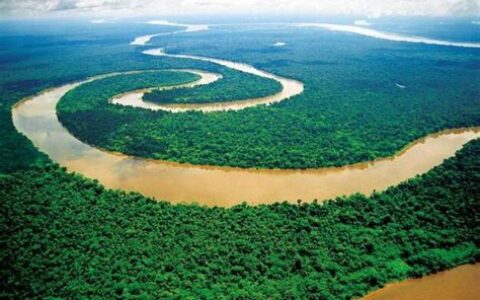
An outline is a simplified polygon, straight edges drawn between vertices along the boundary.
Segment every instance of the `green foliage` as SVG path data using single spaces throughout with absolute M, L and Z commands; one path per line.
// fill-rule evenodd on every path
M 188 60 L 147 57 L 128 44 L 136 35 L 154 33 L 171 28 L 108 24 L 91 27 L 63 23 L 48 27 L 17 24 L 0 26 L 0 172 L 19 171 L 10 175 L 0 175 L 0 298 L 15 299 L 345 299 L 361 295 L 390 281 L 425 274 L 464 263 L 479 261 L 480 141 L 472 142 L 453 159 L 423 176 L 369 198 L 357 195 L 324 204 L 279 204 L 255 207 L 243 205 L 228 209 L 158 203 L 139 195 L 106 190 L 96 182 L 68 174 L 58 166 L 30 167 L 44 164 L 46 157 L 38 152 L 28 140 L 16 132 L 11 121 L 10 107 L 22 98 L 47 88 L 99 74 L 121 71 L 156 69 L 195 68 L 225 74 L 223 69 L 211 64 Z M 75 126 L 88 126 L 75 132 L 85 140 L 116 149 L 140 155 L 203 163 L 245 166 L 295 167 L 343 164 L 393 153 L 411 140 L 444 128 L 479 125 L 478 81 L 479 67 L 477 50 L 455 49 L 396 43 L 334 33 L 275 28 L 275 34 L 268 30 L 195 33 L 161 37 L 159 46 L 169 46 L 168 51 L 215 57 L 245 62 L 277 74 L 302 80 L 308 88 L 303 96 L 268 108 L 258 108 L 237 113 L 172 115 L 141 112 L 133 109 L 114 107 L 96 114 L 88 109 L 74 121 Z M 266 46 L 280 39 L 289 41 L 283 49 Z M 398 81 L 408 87 L 401 91 L 393 85 Z M 131 131 L 136 131 L 132 141 L 124 140 Z M 152 133 L 164 139 L 154 140 Z
M 468 261 L 475 262 L 475 255 L 478 255 L 479 252 L 474 243 L 470 243 L 464 244 L 449 250 L 447 249 L 437 248 L 423 251 L 409 258 L 409 263 L 419 267 L 412 273 L 416 276 L 422 276 L 432 272 L 435 272 L 456 266 L 460 263 Z
M 94 110 L 80 113 L 59 113 L 65 126 L 81 139 L 107 149 L 137 156 L 197 164 L 265 168 L 312 168 L 344 165 L 391 155 L 414 140 L 443 129 L 480 126 L 480 100 L 478 96 L 478 51 L 386 42 L 342 34 L 291 29 L 282 31 L 282 37 L 291 41 L 283 50 L 261 47 L 272 36 L 272 32 L 253 31 L 224 34 L 212 31 L 208 36 L 161 38 L 159 46 L 175 45 L 166 52 L 208 56 L 245 62 L 279 75 L 300 80 L 305 83 L 305 92 L 301 95 L 274 105 L 257 107 L 235 112 L 170 114 L 135 111 Z M 179 90 L 161 94 L 165 99 L 178 96 L 180 100 L 194 101 L 195 97 L 210 98 L 214 92 L 206 86 L 188 90 Z M 228 81 L 219 81 L 217 87 L 227 92 L 214 93 L 220 98 L 229 94 L 233 88 L 220 86 Z M 207 64 L 201 69 L 214 72 L 219 70 L 217 65 Z M 187 65 L 197 63 L 189 60 L 172 59 Z M 402 90 L 396 86 L 397 81 L 407 87 Z M 129 115 L 132 121 L 124 122 L 123 115 Z M 216 47 L 211 47 L 211 38 L 216 38 Z M 235 34 L 235 44 L 231 45 L 232 34 Z M 256 87 L 252 84 L 242 84 L 247 88 Z M 109 130 L 95 130 L 108 125 Z
M 470 143 L 453 158 L 426 174 L 371 197 L 357 195 L 328 202 L 322 205 L 316 203 L 295 205 L 284 203 L 254 207 L 242 204 L 229 209 L 179 205 L 153 201 L 138 194 L 106 190 L 96 182 L 67 174 L 65 170 L 53 165 L 0 177 L 0 222 L 3 229 L 0 236 L 1 258 L 0 275 L 4 298 L 40 299 L 50 297 L 74 299 L 348 299 L 362 295 L 391 281 L 430 273 L 461 264 L 478 261 L 480 257 L 480 219 L 477 213 L 480 209 L 480 139 Z
M 194 89 L 187 88 L 175 89 L 164 91 L 155 90 L 145 94 L 143 99 L 148 101 L 160 103 L 205 103 L 220 102 L 238 100 L 243 100 L 268 96 L 279 92 L 282 88 L 281 84 L 276 81 L 242 72 L 234 71 L 226 68 L 223 72 L 223 78 L 209 85 L 204 85 Z
M 9 107 L 3 107 L 0 102 L 0 174 L 26 169 L 35 165 L 40 165 L 48 160 L 46 156 L 36 150 L 27 138 L 17 133 L 12 123 L 11 114 Z
M 174 115 L 126 110 L 86 111 L 78 114 L 72 113 L 70 122 L 63 120 L 65 125 L 77 136 L 89 143 L 112 150 L 140 156 L 201 164 L 272 168 L 301 168 L 343 165 L 393 154 L 410 142 L 427 134 L 444 129 L 480 125 L 478 87 L 479 67 L 478 50 L 396 43 L 325 31 L 285 28 L 246 30 L 232 26 L 228 31 L 216 30 L 154 39 L 155 46 L 166 47 L 167 52 L 214 57 L 247 63 L 281 76 L 298 79 L 305 83 L 304 95 L 275 105 L 227 113 Z M 50 87 L 95 75 L 117 71 L 184 68 L 206 70 L 224 75 L 223 83 L 228 80 L 227 69 L 210 63 L 191 60 L 148 56 L 129 44 L 134 37 L 146 33 L 145 25 L 133 24 L 126 25 L 112 24 L 87 29 L 85 25 L 73 28 L 54 25 L 53 30 L 66 32 L 56 35 L 41 33 L 7 35 L 1 27 L 0 80 L 1 101 L 5 110 L 21 98 Z M 0 152 L 13 152 L 17 138 L 4 136 L 17 134 L 9 122 L 9 115 L 2 116 L 2 135 L 0 139 Z M 10 171 L 30 158 L 12 153 L 7 159 Z M 207 87 L 200 87 L 187 92 L 188 96 L 209 94 Z M 278 40 L 289 41 L 285 47 L 270 47 Z M 395 82 L 405 85 L 405 89 L 396 88 Z M 242 84 L 251 91 L 257 86 Z M 24 147 L 32 147 L 24 138 Z M 172 30 L 158 26 L 157 30 Z M 29 26 L 30 30 L 43 27 Z
M 400 278 L 406 277 L 412 270 L 412 267 L 406 263 L 403 259 L 399 258 L 393 260 L 387 264 L 386 268 L 387 272 L 391 272 L 393 277 Z
M 90 110 L 101 109 L 108 104 L 109 99 L 122 93 L 140 89 L 178 85 L 193 82 L 201 78 L 200 76 L 191 73 L 171 71 L 165 71 L 157 70 L 138 73 L 117 75 L 97 80 L 93 82 L 89 82 L 69 92 L 64 96 L 64 100 L 58 104 L 58 109 L 66 113 L 79 112 L 81 113 Z

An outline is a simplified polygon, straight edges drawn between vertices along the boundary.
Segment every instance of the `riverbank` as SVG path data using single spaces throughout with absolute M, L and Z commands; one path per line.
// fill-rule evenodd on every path
M 44 93 L 32 97 L 15 106 L 12 114 L 15 127 L 52 159 L 69 170 L 98 180 L 107 187 L 129 191 L 134 191 L 159 199 L 167 199 L 173 203 L 197 203 L 214 206 L 232 206 L 246 201 L 253 205 L 272 203 L 285 200 L 293 203 L 300 199 L 306 202 L 327 200 L 339 196 L 360 193 L 369 194 L 375 191 L 380 191 L 420 174 L 424 173 L 453 155 L 467 142 L 480 137 L 480 128 L 471 128 L 445 131 L 431 135 L 415 142 L 395 156 L 374 161 L 337 168 L 327 168 L 300 170 L 262 170 L 191 165 L 139 158 L 102 150 L 83 143 L 66 130 L 58 120 L 56 113 L 56 105 L 63 95 L 84 82 L 78 82 L 48 90 Z
M 424 299 L 447 300 L 455 299 L 460 300 L 475 300 L 480 298 L 480 263 L 472 265 L 465 265 L 449 270 L 430 275 L 417 279 L 411 279 L 396 283 L 389 284 L 383 288 L 372 293 L 361 299 L 364 300 L 419 300 Z

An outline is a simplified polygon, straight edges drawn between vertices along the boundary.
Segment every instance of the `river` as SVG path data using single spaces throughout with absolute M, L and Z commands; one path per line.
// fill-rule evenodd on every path
M 24 134 L 42 151 L 55 161 L 69 170 L 100 181 L 106 187 L 137 192 L 174 203 L 198 203 L 203 205 L 227 207 L 245 202 L 254 205 L 271 203 L 284 200 L 295 203 L 299 198 L 306 202 L 316 199 L 320 201 L 343 195 L 359 192 L 366 194 L 382 190 L 429 170 L 455 154 L 465 143 L 480 137 L 480 128 L 449 130 L 430 135 L 411 144 L 395 156 L 365 163 L 356 164 L 344 167 L 301 170 L 263 170 L 191 165 L 137 158 L 102 150 L 83 143 L 70 134 L 58 120 L 55 107 L 63 95 L 79 85 L 105 76 L 98 77 L 54 88 L 24 100 L 15 106 L 12 112 L 13 122 L 18 131 Z M 463 266 L 452 270 L 417 279 L 391 284 L 366 296 L 364 300 L 466 299 L 480 299 L 480 264 Z M 110 100 L 114 104 L 134 106 L 140 109 L 167 110 L 173 112 L 183 112 L 189 110 L 198 110 L 206 112 L 242 109 L 256 105 L 279 102 L 299 94 L 303 91 L 303 83 L 262 71 L 248 65 L 216 59 L 194 56 L 165 54 L 162 49 L 144 50 L 145 54 L 207 61 L 252 74 L 276 80 L 282 84 L 282 92 L 262 98 L 211 104 L 161 105 L 142 101 L 141 97 L 146 90 L 138 90 L 120 95 Z M 182 70 L 200 75 L 201 80 L 182 86 L 187 87 L 211 83 L 221 78 L 221 75 L 195 70 Z M 135 41 L 142 45 L 156 35 L 151 35 Z
M 418 279 L 413 279 L 391 284 L 366 296 L 361 300 L 428 300 L 432 299 L 439 300 L 475 300 L 480 299 L 480 263 L 473 265 L 465 265 L 446 271 L 431 275 Z
M 106 187 L 137 192 L 174 203 L 197 203 L 211 206 L 215 205 L 228 207 L 245 202 L 253 205 L 273 203 L 279 201 L 296 202 L 298 198 L 307 203 L 316 199 L 321 201 L 339 196 L 360 192 L 368 195 L 374 191 L 380 191 L 431 169 L 450 157 L 466 143 L 480 136 L 480 128 L 459 129 L 440 132 L 416 141 L 395 156 L 365 163 L 360 163 L 345 167 L 302 170 L 264 170 L 192 165 L 138 158 L 110 152 L 93 147 L 80 141 L 67 131 L 58 120 L 56 113 L 56 105 L 64 94 L 83 83 L 105 77 L 105 75 L 51 89 L 26 99 L 14 107 L 12 114 L 14 124 L 18 131 L 24 134 L 42 151 L 55 161 L 69 170 L 100 181 Z M 278 81 L 283 87 L 279 93 L 267 97 L 220 103 L 169 105 L 160 105 L 143 101 L 141 97 L 145 90 L 139 90 L 123 94 L 111 99 L 111 103 L 132 106 L 142 109 L 165 110 L 177 113 L 192 110 L 207 112 L 243 109 L 262 104 L 270 104 L 289 99 L 303 92 L 304 87 L 302 82 L 275 75 L 246 64 L 208 57 L 165 53 L 162 48 L 144 50 L 143 54 L 206 61 L 236 70 Z M 221 75 L 194 70 L 183 70 L 201 75 L 200 80 L 185 87 L 211 83 L 221 78 Z M 145 45 L 152 36 L 148 36 L 140 42 L 131 44 Z M 209 27 L 201 26 L 194 28 L 205 31 Z
M 269 96 L 251 99 L 246 99 L 213 103 L 193 104 L 159 104 L 143 101 L 142 97 L 145 91 L 141 90 L 123 94 L 113 100 L 113 103 L 128 106 L 153 110 L 162 110 L 177 113 L 189 111 L 215 112 L 222 111 L 229 111 L 240 110 L 259 105 L 268 105 L 289 99 L 302 93 L 304 89 L 303 83 L 299 81 L 286 78 L 261 70 L 247 64 L 212 58 L 198 56 L 184 55 L 177 55 L 165 53 L 162 48 L 142 51 L 145 55 L 171 57 L 178 58 L 205 61 L 220 65 L 231 69 L 274 80 L 280 83 L 282 87 L 281 91 L 275 94 Z
M 245 201 L 253 205 L 271 203 L 284 200 L 294 202 L 298 199 L 308 202 L 316 199 L 320 201 L 334 197 L 358 192 L 369 194 L 375 190 L 380 191 L 414 176 L 426 172 L 452 155 L 467 142 L 480 137 L 479 129 L 459 129 L 434 134 L 415 142 L 396 156 L 371 162 L 357 164 L 345 167 L 302 170 L 263 170 L 191 165 L 144 159 L 104 151 L 81 142 L 68 132 L 58 120 L 56 113 L 56 104 L 65 93 L 86 81 L 56 87 L 26 99 L 14 107 L 12 114 L 14 124 L 18 131 L 25 135 L 42 151 L 49 155 L 51 159 L 73 171 L 98 180 L 107 187 L 137 192 L 174 203 L 190 203 L 195 202 L 206 205 L 231 206 Z

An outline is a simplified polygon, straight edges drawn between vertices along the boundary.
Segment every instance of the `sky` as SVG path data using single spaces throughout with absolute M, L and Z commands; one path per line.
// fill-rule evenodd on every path
M 156 14 L 166 16 L 226 14 L 282 14 L 357 15 L 373 18 L 388 16 L 436 16 L 459 17 L 467 16 L 480 17 L 480 0 L 0 0 L 0 17 L 16 18 L 68 16 L 121 17 L 130 17 L 151 16 Z

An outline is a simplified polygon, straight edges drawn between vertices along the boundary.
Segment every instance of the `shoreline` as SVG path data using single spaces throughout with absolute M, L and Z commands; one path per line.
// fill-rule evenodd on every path
M 73 172 L 79 173 L 86 177 L 96 179 L 108 188 L 135 191 L 160 200 L 166 200 L 172 203 L 198 203 L 207 205 L 228 207 L 245 202 L 254 205 L 286 201 L 293 203 L 300 199 L 305 202 L 329 200 L 339 196 L 357 193 L 370 194 L 375 191 L 380 191 L 428 171 L 453 155 L 467 142 L 480 137 L 480 127 L 453 129 L 431 134 L 410 143 L 393 155 L 366 162 L 361 162 L 346 166 L 309 169 L 262 169 L 198 165 L 130 156 L 125 154 L 106 151 L 98 147 L 89 145 L 79 140 L 59 122 L 56 112 L 56 104 L 64 94 L 81 83 L 77 83 L 64 85 L 24 99 L 16 105 L 12 112 L 13 122 L 17 130 L 33 141 L 34 145 L 56 162 Z M 107 76 L 102 74 L 98 78 Z
M 450 293 L 455 293 L 455 296 L 459 296 L 454 292 L 459 292 L 465 296 L 457 299 L 472 300 L 476 299 L 475 296 L 480 296 L 480 287 L 474 278 L 480 279 L 480 263 L 468 264 L 459 265 L 449 269 L 434 273 L 428 274 L 419 278 L 408 278 L 404 280 L 388 283 L 382 288 L 374 290 L 358 300 L 385 300 L 389 299 L 396 300 L 423 299 L 436 299 L 441 300 L 454 299 Z M 474 281 L 475 285 L 470 284 L 461 286 L 462 290 L 457 286 L 465 277 L 469 281 Z M 453 288 L 451 284 L 445 286 L 445 283 L 454 283 Z

